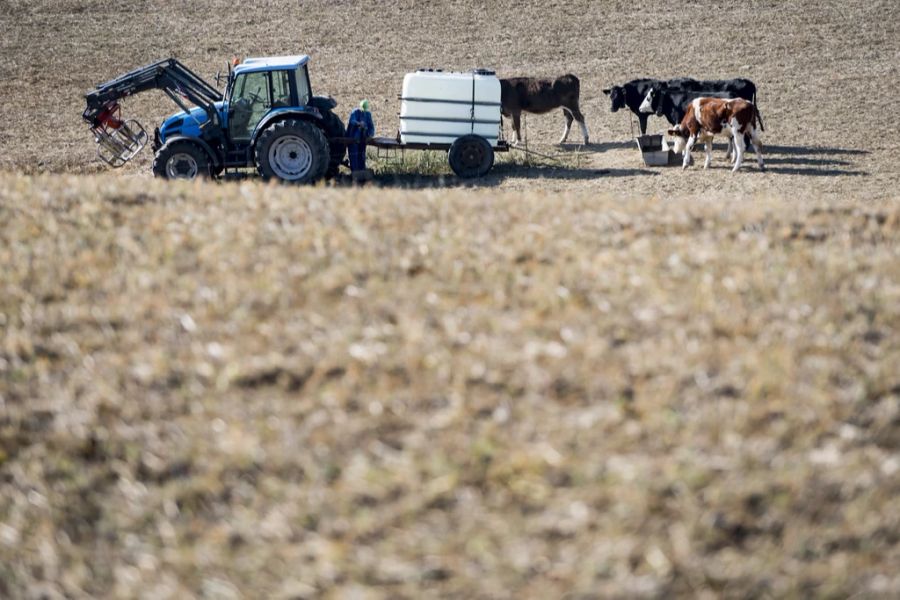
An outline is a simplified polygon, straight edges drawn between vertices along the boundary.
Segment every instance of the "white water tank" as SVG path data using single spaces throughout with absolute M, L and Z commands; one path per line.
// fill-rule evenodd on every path
M 406 74 L 404 78 L 401 99 L 400 130 L 401 143 L 450 144 L 459 137 L 473 133 L 484 137 L 492 146 L 496 146 L 500 131 L 500 107 L 501 93 L 499 80 L 493 72 L 480 69 L 465 73 L 434 70 L 429 69 Z

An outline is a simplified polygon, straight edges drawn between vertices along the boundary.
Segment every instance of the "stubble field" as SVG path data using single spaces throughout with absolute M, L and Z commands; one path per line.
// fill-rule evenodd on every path
M 894 3 L 748 3 L 728 9 L 701 3 L 544 2 L 261 3 L 245 7 L 223 2 L 13 2 L 0 5 L 0 105 L 0 520 L 0 597 L 410 597 L 896 597 L 900 592 L 900 288 L 897 119 L 890 118 L 890 94 L 900 87 L 900 11 Z M 369 188 L 269 186 L 256 181 L 169 184 L 149 178 L 149 151 L 120 172 L 101 169 L 80 115 L 84 90 L 125 70 L 172 54 L 210 78 L 230 57 L 309 52 L 314 88 L 335 96 L 344 112 L 364 95 L 372 100 L 379 133 L 393 134 L 402 73 L 418 67 L 495 67 L 501 75 L 576 73 L 593 144 L 555 147 L 564 120 L 558 115 L 527 118 L 529 147 L 561 158 L 529 165 L 515 157 L 472 186 L 439 172 L 389 177 Z M 628 117 L 610 113 L 602 87 L 646 76 L 751 77 L 760 89 L 769 171 L 728 172 L 720 150 L 710 171 L 644 168 L 630 142 Z M 128 113 L 151 127 L 172 110 L 164 96 L 148 94 L 128 104 Z

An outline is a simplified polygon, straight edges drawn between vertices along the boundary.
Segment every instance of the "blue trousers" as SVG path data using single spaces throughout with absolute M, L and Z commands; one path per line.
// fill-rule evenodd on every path
M 352 171 L 363 170 L 366 168 L 366 145 L 363 143 L 353 143 L 348 146 L 348 153 L 350 165 Z

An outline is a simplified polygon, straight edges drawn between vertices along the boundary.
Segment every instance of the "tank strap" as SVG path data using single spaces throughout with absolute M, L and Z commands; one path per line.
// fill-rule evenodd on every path
M 470 108 L 470 112 L 471 128 L 470 132 L 474 134 L 475 116 L 475 72 L 473 72 L 472 77 L 472 103 Z

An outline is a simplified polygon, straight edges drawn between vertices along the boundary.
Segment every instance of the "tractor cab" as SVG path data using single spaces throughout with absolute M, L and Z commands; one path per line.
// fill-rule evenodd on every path
M 311 91 L 307 66 L 310 57 L 305 55 L 293 56 L 258 58 L 250 58 L 235 67 L 230 76 L 225 95 L 228 108 L 225 117 L 229 138 L 236 143 L 249 141 L 262 120 L 274 110 L 309 106 Z
M 240 148 L 248 144 L 262 119 L 277 109 L 306 107 L 310 102 L 311 93 L 307 65 L 309 57 L 305 55 L 263 58 L 250 58 L 235 67 L 230 74 L 224 96 L 224 101 L 214 102 L 215 109 L 231 143 Z M 173 135 L 200 137 L 202 128 L 208 120 L 207 111 L 199 106 L 186 111 L 176 112 L 166 119 L 159 129 L 160 138 L 157 145 L 164 143 Z

